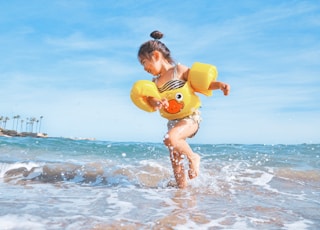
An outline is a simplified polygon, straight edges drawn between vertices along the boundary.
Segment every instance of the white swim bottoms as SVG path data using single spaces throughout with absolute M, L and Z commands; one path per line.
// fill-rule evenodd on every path
M 183 120 L 187 121 L 191 121 L 197 124 L 198 124 L 198 128 L 196 132 L 192 135 L 191 134 L 190 138 L 194 136 L 197 132 L 198 131 L 201 120 L 201 114 L 199 110 L 195 110 L 192 114 L 186 117 L 180 119 L 170 120 L 169 120 L 167 124 L 168 130 L 168 131 L 172 129 L 177 123 Z

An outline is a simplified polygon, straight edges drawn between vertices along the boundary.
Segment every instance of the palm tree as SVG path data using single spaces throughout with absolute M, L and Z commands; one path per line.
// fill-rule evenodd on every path
M 23 126 L 24 120 L 21 120 L 20 123 L 21 123 L 20 132 L 23 132 Z
M 0 128 L 2 128 L 2 124 L 4 117 L 2 116 L 0 116 Z
M 34 121 L 36 122 L 36 127 L 35 132 L 38 132 L 39 120 Z
M 29 118 L 26 118 L 26 127 L 25 131 L 28 132 L 29 131 L 28 128 L 29 122 Z
M 14 127 L 16 116 L 13 116 L 12 129 L 13 131 L 14 129 Z
M 36 117 L 35 119 L 34 117 L 30 119 L 31 129 L 32 134 L 33 132 L 33 127 L 35 120 L 36 122 Z
M 9 117 L 5 117 L 4 122 L 3 120 L 4 126 L 4 130 L 6 128 L 6 124 L 9 119 L 10 121 Z
M 20 115 L 16 115 L 17 122 L 16 123 L 16 131 L 18 131 L 18 124 L 20 117 Z
M 43 118 L 43 116 L 40 116 L 39 129 L 39 134 L 41 130 L 41 122 Z

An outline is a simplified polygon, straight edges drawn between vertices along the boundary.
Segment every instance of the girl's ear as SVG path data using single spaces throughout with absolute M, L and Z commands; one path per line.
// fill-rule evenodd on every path
M 156 61 L 158 61 L 160 59 L 160 55 L 161 55 L 159 51 L 155 50 L 154 52 L 153 50 L 153 56 Z

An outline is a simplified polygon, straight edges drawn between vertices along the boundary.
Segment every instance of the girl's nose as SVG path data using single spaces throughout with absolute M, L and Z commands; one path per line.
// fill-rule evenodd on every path
M 150 70 L 146 67 L 144 67 L 144 70 L 149 73 L 150 73 Z

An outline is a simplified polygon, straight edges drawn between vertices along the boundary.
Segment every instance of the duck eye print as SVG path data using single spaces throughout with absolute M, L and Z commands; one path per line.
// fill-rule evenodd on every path
M 183 100 L 183 96 L 182 93 L 178 93 L 175 95 L 175 99 L 178 101 L 182 101 Z

